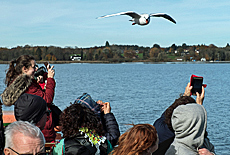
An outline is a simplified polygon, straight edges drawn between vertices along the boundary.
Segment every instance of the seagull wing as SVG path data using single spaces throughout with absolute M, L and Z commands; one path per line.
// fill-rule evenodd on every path
M 154 14 L 150 14 L 151 17 L 162 17 L 169 20 L 170 21 L 176 24 L 176 21 L 170 16 L 164 13 L 156 13 Z
M 138 14 L 132 11 L 128 11 L 126 12 L 122 12 L 114 14 L 102 16 L 97 18 L 98 19 L 108 17 L 120 15 L 128 15 L 132 17 L 133 18 L 138 18 L 142 17 Z

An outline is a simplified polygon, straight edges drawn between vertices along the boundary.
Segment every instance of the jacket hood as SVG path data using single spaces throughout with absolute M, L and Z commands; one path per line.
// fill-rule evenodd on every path
M 172 124 L 172 126 L 175 132 L 175 137 L 174 142 L 170 145 L 172 146 L 173 145 L 176 151 L 177 150 L 185 150 L 189 150 L 192 152 L 197 152 L 197 148 L 201 147 L 204 142 L 204 137 L 207 125 L 207 113 L 205 109 L 202 105 L 196 104 L 192 103 L 194 104 L 190 104 L 182 105 L 178 106 L 174 111 L 171 118 Z M 183 154 L 183 153 L 179 151 L 180 153 L 178 154 Z
M 24 93 L 26 89 L 30 86 L 32 81 L 31 77 L 30 77 L 25 74 L 21 74 L 23 75 L 20 75 L 7 87 L 1 95 L 2 99 L 4 105 L 9 106 L 14 105 L 14 104 L 21 95 L 22 94 Z
M 15 117 L 17 121 L 21 120 L 22 121 L 27 121 L 34 124 L 38 123 L 46 112 L 47 107 L 47 103 L 45 101 L 42 97 L 25 93 L 21 95 L 15 103 L 14 111 Z

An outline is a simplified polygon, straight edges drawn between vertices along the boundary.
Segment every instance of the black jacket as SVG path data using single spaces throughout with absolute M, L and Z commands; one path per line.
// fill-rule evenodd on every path
M 92 146 L 87 137 L 86 139 L 83 135 L 78 134 L 74 137 L 70 138 L 65 138 L 64 142 L 65 146 L 65 154 L 68 155 L 88 155 L 95 154 L 97 150 L 96 150 L 95 146 Z M 102 113 L 101 118 L 101 119 L 104 129 L 106 133 L 105 134 L 106 139 L 110 142 L 113 147 L 115 146 L 119 138 L 120 134 L 119 127 L 117 122 L 113 114 L 114 113 L 110 113 L 103 115 Z M 100 148 L 100 154 L 103 155 L 107 155 L 107 146 L 108 144 L 106 140 L 105 143 L 102 143 L 99 148 Z M 81 140 L 86 141 L 91 145 L 82 145 L 80 141 L 82 141 Z
M 156 129 L 158 134 L 159 141 L 159 145 L 160 144 L 166 140 L 171 139 L 169 138 L 174 138 L 175 136 L 174 131 L 172 131 L 170 130 L 165 122 L 165 111 L 161 116 L 161 117 L 156 120 L 153 125 Z
M 161 116 L 161 117 L 156 120 L 153 125 L 156 129 L 158 134 L 159 142 L 158 150 L 157 150 L 151 155 L 164 155 L 169 147 L 173 141 L 175 136 L 174 132 L 170 130 L 165 122 L 165 111 Z
M 79 134 L 72 138 L 67 138 L 64 140 L 65 148 L 65 155 L 95 155 L 95 154 L 97 150 L 95 146 L 94 145 L 92 146 L 87 137 L 86 139 L 84 136 Z M 102 143 L 99 148 L 100 150 L 100 155 L 107 155 L 107 141 L 104 142 L 106 143 Z M 80 143 L 83 141 L 84 145 Z
M 104 129 L 106 133 L 105 134 L 105 138 L 106 136 L 107 140 L 109 140 L 113 147 L 116 145 L 120 136 L 120 134 L 119 127 L 114 115 L 112 114 L 114 113 L 109 113 L 105 115 L 103 114 L 101 114 L 101 119 Z

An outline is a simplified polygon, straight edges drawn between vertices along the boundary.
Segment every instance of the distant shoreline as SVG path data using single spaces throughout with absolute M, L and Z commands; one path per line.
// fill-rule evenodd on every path
M 144 61 L 140 61 L 124 62 L 118 62 L 102 61 L 48 61 L 51 64 L 60 64 L 77 63 L 99 63 L 112 64 L 129 63 L 141 63 L 158 64 L 162 63 L 165 64 L 163 63 L 172 64 L 181 64 L 188 63 L 192 64 L 207 63 L 230 63 L 230 61 L 194 61 L 196 62 L 190 61 L 178 61 L 164 62 L 160 62 Z M 0 64 L 8 64 L 11 62 L 9 61 L 0 61 Z M 47 61 L 36 61 L 36 63 L 41 64 L 42 64 Z
M 51 64 L 61 64 L 76 63 L 111 63 L 108 61 L 36 61 L 36 63 L 41 64 L 46 63 L 44 62 L 49 62 Z M 9 61 L 0 61 L 0 64 L 8 64 L 11 62 Z

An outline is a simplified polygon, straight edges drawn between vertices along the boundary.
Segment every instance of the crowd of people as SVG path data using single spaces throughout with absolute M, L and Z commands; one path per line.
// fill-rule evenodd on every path
M 56 135 L 54 119 L 52 114 L 55 112 L 50 109 L 53 102 L 55 87 L 55 82 L 54 77 L 55 73 L 54 66 L 46 65 L 47 72 L 34 78 L 34 74 L 38 69 L 34 57 L 27 55 L 23 55 L 18 58 L 10 62 L 6 75 L 5 83 L 7 87 L 1 94 L 2 103 L 0 105 L 10 106 L 14 106 L 14 114 L 17 121 L 14 122 L 5 127 L 3 126 L 2 113 L 2 108 L 1 106 L 0 127 L 0 154 L 5 154 L 9 155 L 13 154 L 42 155 L 50 154 L 55 155 L 146 155 L 215 155 L 214 145 L 209 141 L 207 130 L 207 112 L 203 106 L 203 102 L 205 95 L 205 91 L 203 86 L 201 94 L 196 93 L 196 100 L 190 96 L 192 88 L 189 82 L 183 95 L 176 99 L 174 103 L 167 108 L 159 118 L 155 121 L 153 125 L 147 124 L 128 124 L 132 127 L 120 136 L 119 126 L 114 115 L 111 111 L 111 107 L 109 102 L 104 102 L 100 100 L 94 101 L 89 94 L 85 93 L 63 110 L 59 117 L 59 122 L 58 131 L 61 131 L 63 135 L 61 140 L 55 141 Z M 53 145 L 49 152 L 45 151 L 45 143 L 52 143 Z

